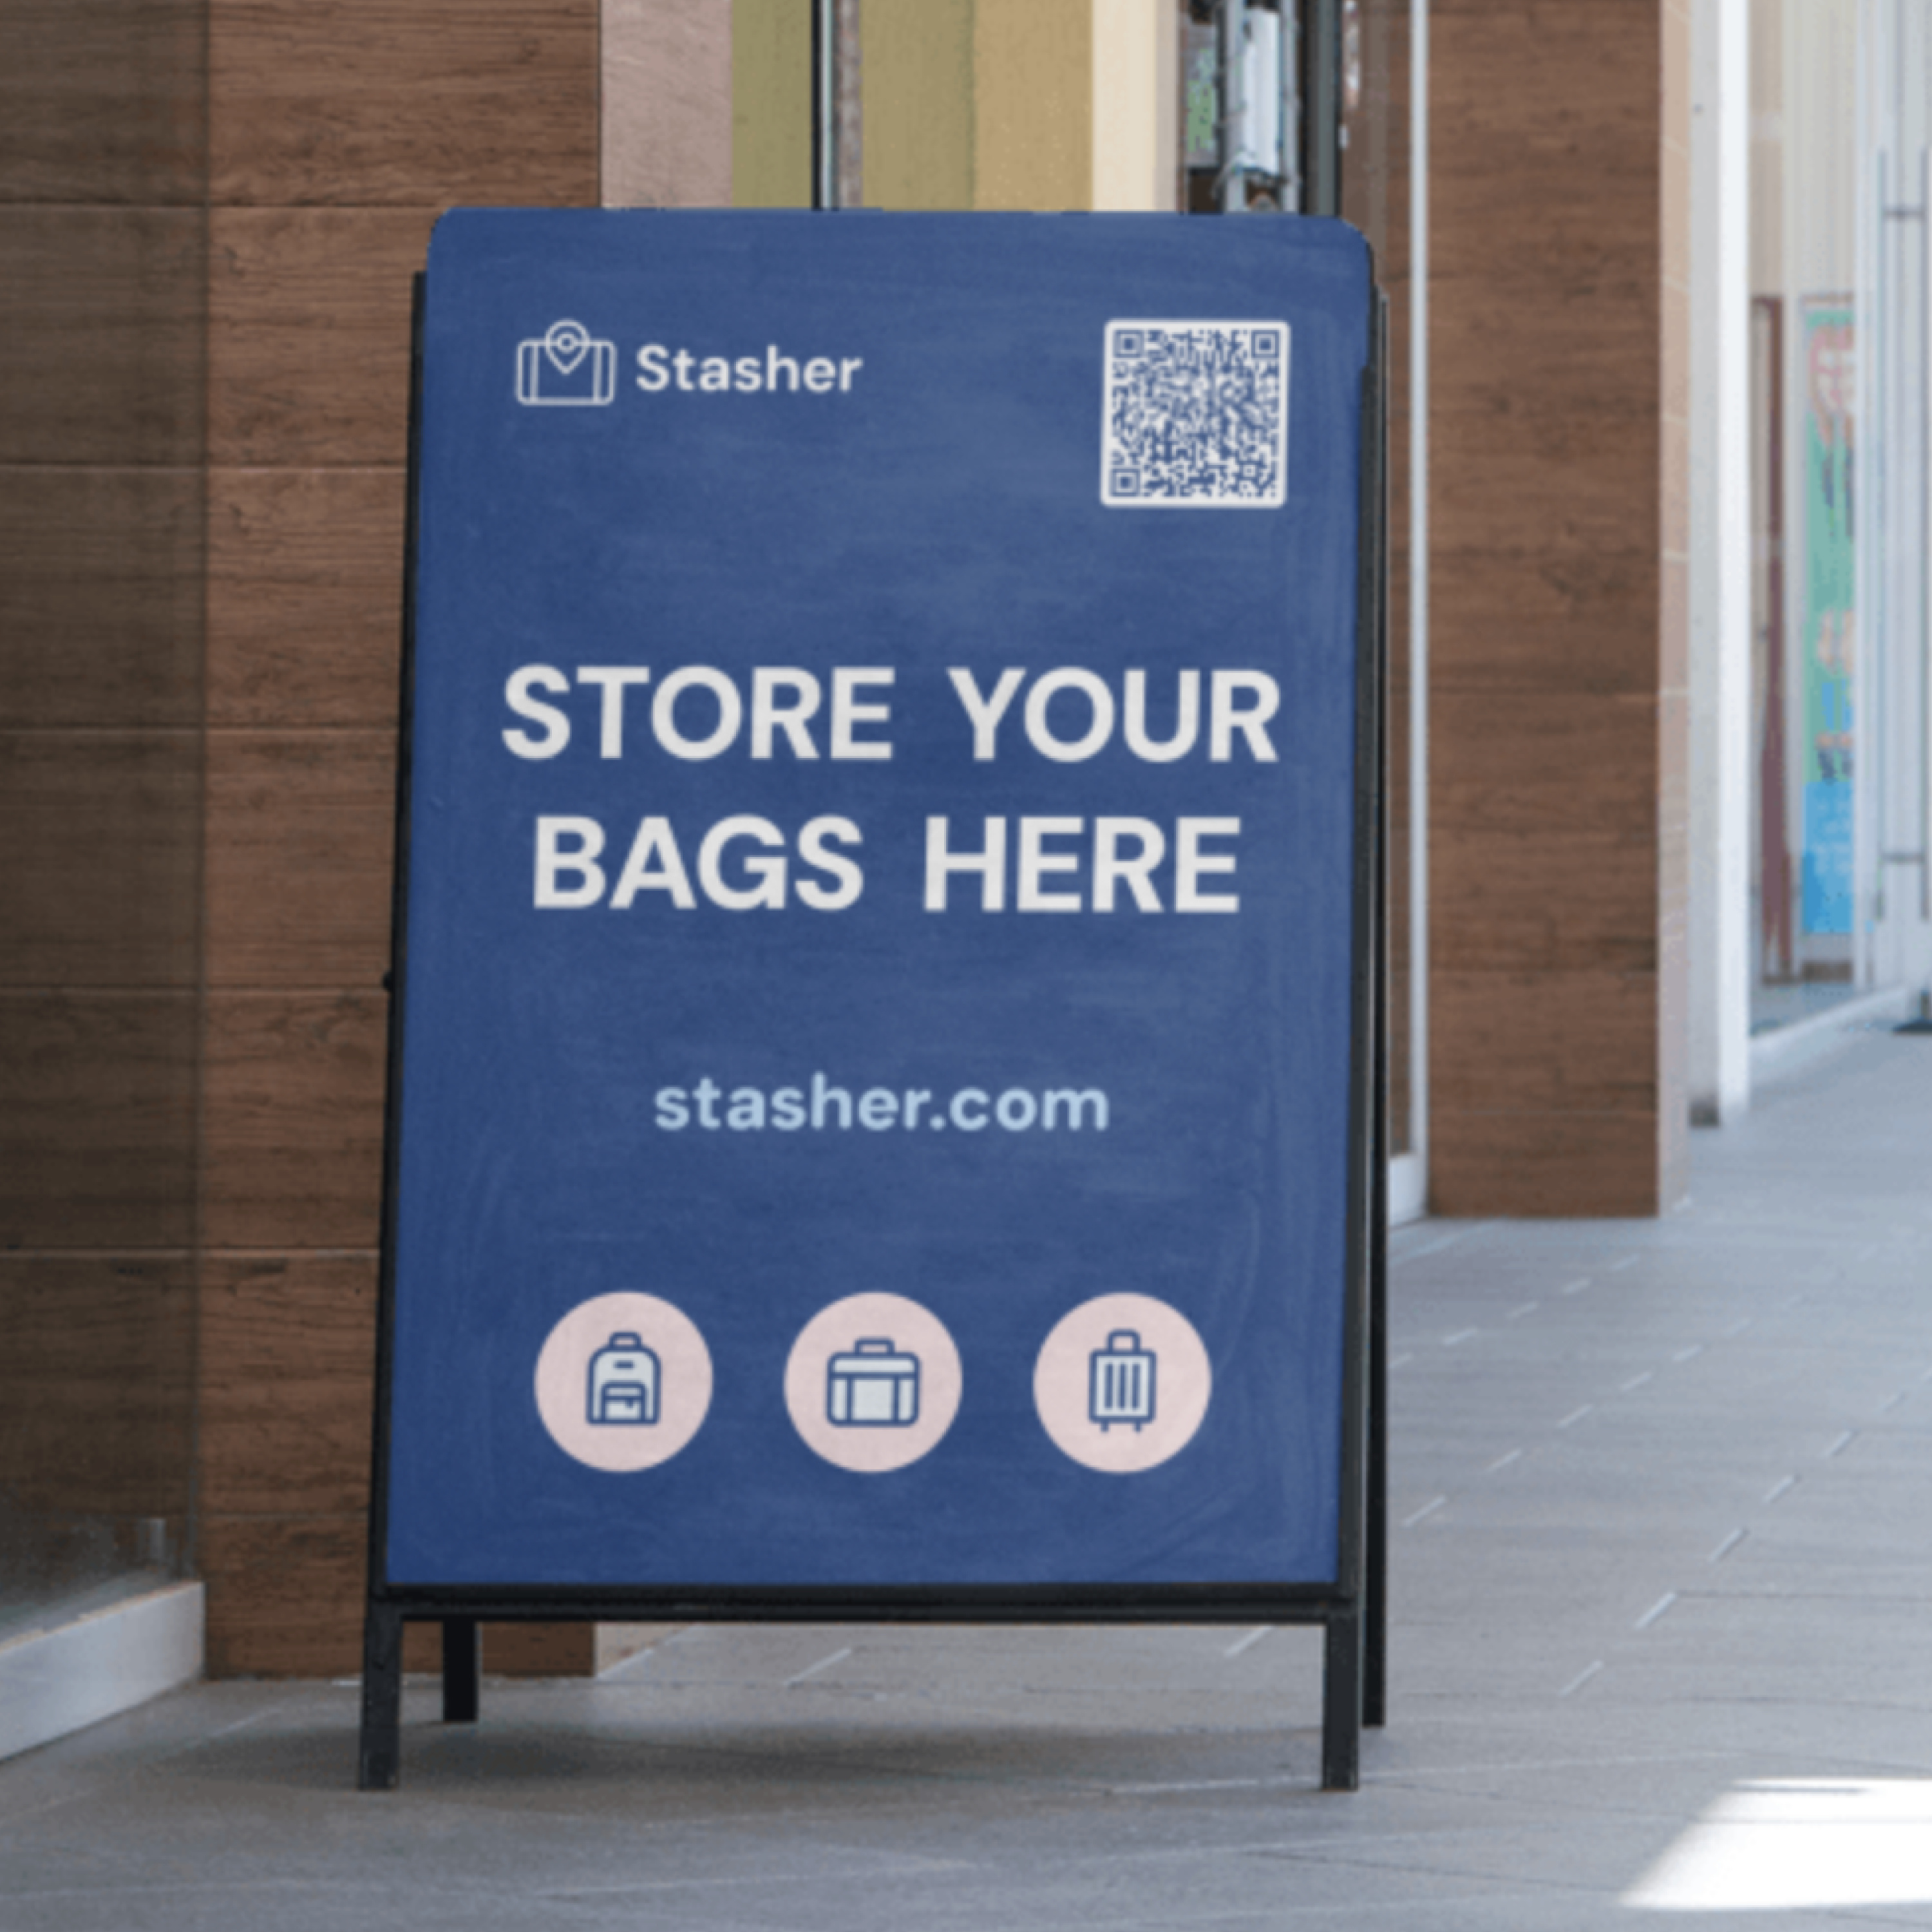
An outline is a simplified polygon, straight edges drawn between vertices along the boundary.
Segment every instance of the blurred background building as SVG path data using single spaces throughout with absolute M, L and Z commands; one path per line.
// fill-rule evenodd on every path
M 1932 974 L 1932 679 L 1928 679 L 1928 0 L 0 0 L 0 1708 L 94 1696 L 30 1640 L 88 1610 L 107 1631 L 170 1583 L 175 1663 L 113 1664 L 134 1690 L 190 1653 L 214 1673 L 345 1673 L 358 1667 L 374 1322 L 411 284 L 438 212 L 453 204 L 1170 211 L 1250 220 L 1336 207 L 1373 240 L 1392 318 L 1394 1167 L 1398 1214 L 1647 1216 L 1682 1197 L 1690 1130 L 1747 1106 L 1753 1065 L 1821 1024 L 1906 1009 Z M 491 1667 L 592 1670 L 622 1634 L 565 1627 L 491 1633 Z

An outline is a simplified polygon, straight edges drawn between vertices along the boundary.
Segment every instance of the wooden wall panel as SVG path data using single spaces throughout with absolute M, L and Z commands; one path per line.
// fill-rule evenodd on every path
M 573 0 L 212 0 L 209 10 L 212 196 L 222 205 L 502 205 L 596 202 L 598 26 L 596 10 Z
M 0 64 L 0 1595 L 85 1589 L 155 1552 L 154 1520 L 180 1537 L 190 1492 L 192 1298 L 199 890 L 200 598 L 206 235 L 203 203 L 202 0 L 8 0 Z
M 0 732 L 0 816 L 9 844 L 7 916 L 0 920 L 0 984 L 57 987 L 192 987 L 198 975 L 196 896 L 201 746 L 190 731 L 44 730 Z
M 1672 1100 L 1663 1084 L 1660 806 L 1662 379 L 1660 340 L 1662 165 L 1659 0 L 1610 0 L 1587 9 L 1537 0 L 1438 0 L 1432 14 L 1432 1204 L 1448 1214 L 1654 1214 L 1661 1203 L 1660 1156 Z
M 146 727 L 200 728 L 202 476 L 195 468 L 84 468 L 38 465 L 0 469 L 0 531 L 5 532 L 5 563 L 0 579 L 0 730 Z
M 208 554 L 207 572 L 207 718 L 211 727 L 393 727 L 397 713 L 400 651 L 404 482 L 400 470 L 377 468 L 299 470 L 213 470 L 208 475 Z
M 193 1238 L 196 1009 L 191 992 L 72 992 L 51 988 L 0 988 L 0 1249 L 185 1250 Z
M 374 1250 L 378 1235 L 387 999 L 381 992 L 319 990 L 305 993 L 225 991 L 208 997 L 203 1070 L 202 1235 L 213 1261 L 222 1249 L 242 1248 L 286 1252 L 316 1248 Z
M 4 1346 L 0 1346 L 0 1464 L 13 1502 L 62 1516 L 183 1519 L 188 1509 L 193 1348 L 194 1270 L 185 1252 L 168 1256 L 0 1256 L 0 1310 L 4 1310 Z
M 211 733 L 208 758 L 205 958 L 207 982 L 212 987 L 339 986 L 376 992 L 389 964 L 391 872 L 395 809 L 395 737 L 392 730 Z
M 204 195 L 206 0 L 8 0 L 4 62 L 0 64 L 0 200 L 40 203 L 200 205 Z
M 254 466 L 400 464 L 406 457 L 412 277 L 423 265 L 435 208 L 220 208 L 210 216 L 208 455 L 212 464 Z
M 374 1255 L 214 1255 L 204 1264 L 199 1310 L 200 1461 L 202 1506 L 214 1516 L 266 1517 L 352 1515 L 367 1505 L 370 1444 L 370 1394 L 376 1340 L 376 1262 Z
M 200 380 L 207 218 L 198 208 L 0 206 L 0 290 L 4 290 L 4 328 L 0 328 L 0 391 L 8 399 L 0 417 L 0 464 L 194 466 L 202 457 L 202 397 Z
M 202 1048 L 202 1571 L 208 1582 L 211 1670 L 304 1674 L 354 1670 L 359 1658 L 387 1004 L 379 982 L 387 965 L 411 289 L 437 213 L 456 202 L 595 202 L 599 180 L 599 4 L 586 0 L 210 0 L 206 1031 Z M 657 77 L 644 99 L 655 136 L 704 120 Z M 434 1632 L 410 1633 L 412 1666 L 435 1661 Z M 692 8 L 638 10 L 682 31 Z

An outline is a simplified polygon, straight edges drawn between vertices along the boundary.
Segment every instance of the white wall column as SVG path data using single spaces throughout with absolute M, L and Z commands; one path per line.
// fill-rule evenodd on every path
M 1749 249 L 1750 106 L 1748 0 L 1694 0 L 1692 62 L 1690 429 L 1690 1088 L 1694 1118 L 1715 1124 L 1739 1113 L 1749 1102 L 1750 713 L 1751 693 Z

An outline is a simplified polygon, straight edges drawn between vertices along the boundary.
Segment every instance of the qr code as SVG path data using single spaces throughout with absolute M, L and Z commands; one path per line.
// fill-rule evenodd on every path
M 1289 328 L 1282 322 L 1117 320 L 1106 327 L 1101 490 L 1102 504 L 1114 507 L 1279 507 L 1286 501 Z

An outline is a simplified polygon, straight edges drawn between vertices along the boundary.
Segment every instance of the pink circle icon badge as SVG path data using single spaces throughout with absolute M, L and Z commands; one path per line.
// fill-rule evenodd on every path
M 862 1474 L 882 1473 L 904 1467 L 927 1455 L 945 1436 L 956 1414 L 963 1386 L 958 1352 L 945 1326 L 924 1306 L 902 1297 L 875 1292 L 846 1298 L 820 1311 L 800 1333 L 788 1358 L 784 1384 L 788 1410 L 800 1436 L 818 1455 L 838 1467 Z
M 1192 1324 L 1168 1304 L 1148 1296 L 1118 1293 L 1090 1300 L 1064 1317 L 1048 1334 L 1036 1360 L 1034 1386 L 1036 1410 L 1050 1438 L 1073 1460 L 1102 1472 L 1131 1474 L 1159 1466 L 1182 1450 L 1198 1432 L 1206 1415 L 1212 1392 L 1212 1372 L 1206 1348 Z
M 706 1419 L 712 1394 L 712 1366 L 699 1330 L 680 1310 L 658 1298 L 638 1292 L 618 1292 L 594 1298 L 569 1312 L 554 1327 L 539 1354 L 534 1380 L 539 1415 L 557 1446 L 582 1464 L 613 1473 L 635 1472 L 664 1462 L 688 1444 Z

